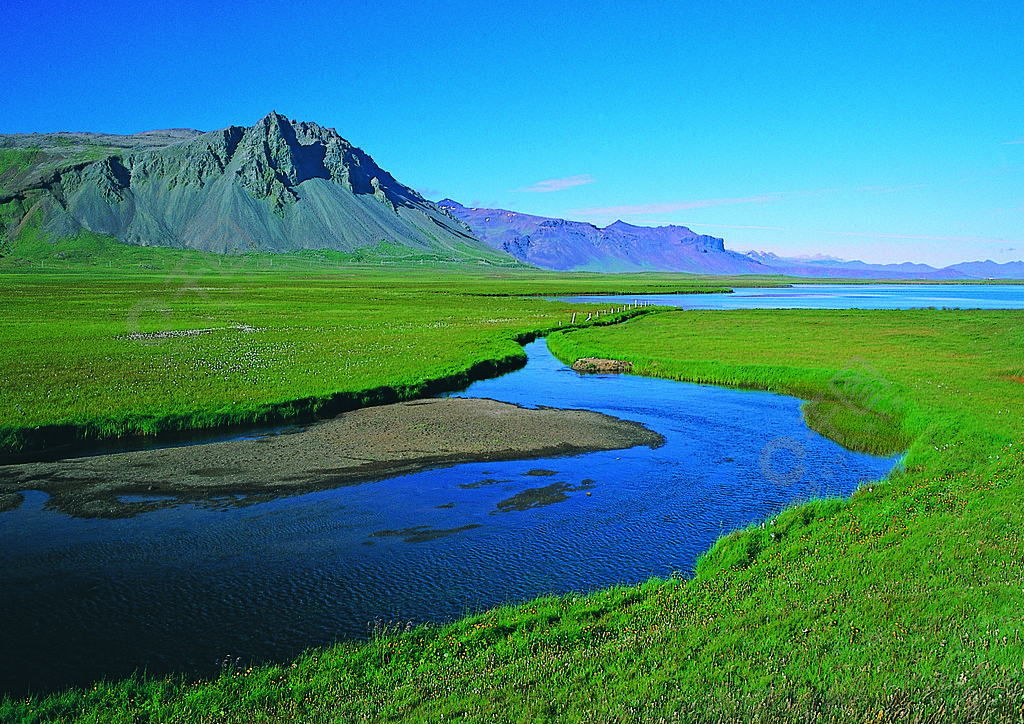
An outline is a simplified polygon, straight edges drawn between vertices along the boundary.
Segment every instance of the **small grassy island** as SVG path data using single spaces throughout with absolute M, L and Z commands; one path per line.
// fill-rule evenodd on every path
M 41 262 L 1 265 L 0 447 L 7 456 L 110 437 L 304 419 L 378 403 L 410 399 L 523 364 L 522 340 L 547 333 L 550 349 L 567 364 L 583 357 L 628 361 L 634 374 L 783 392 L 803 398 L 809 425 L 850 448 L 879 452 L 907 451 L 902 466 L 885 480 L 859 490 L 848 500 L 813 500 L 720 539 L 700 560 L 695 577 L 537 600 L 486 612 L 445 626 L 383 626 L 370 641 L 310 651 L 296 661 L 252 668 L 229 667 L 215 680 L 137 677 L 53 694 L 0 700 L 0 722 L 571 721 L 1019 721 L 1024 703 L 1024 549 L 1024 365 L 1024 312 L 932 310 L 684 312 L 548 302 L 542 294 L 721 290 L 737 281 L 662 275 L 556 275 L 518 269 L 447 269 L 428 259 L 400 267 L 383 258 L 361 266 L 320 253 L 215 258 L 191 252 L 106 246 L 86 238 Z M 17 506 L 9 491 L 0 505 Z

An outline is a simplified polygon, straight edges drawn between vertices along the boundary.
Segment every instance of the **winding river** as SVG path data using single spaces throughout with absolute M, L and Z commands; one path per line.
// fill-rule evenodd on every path
M 553 358 L 542 340 L 529 345 L 527 367 L 503 377 L 476 383 L 459 395 L 492 398 L 524 405 L 585 408 L 640 422 L 665 436 L 665 446 L 541 460 L 466 464 L 240 507 L 178 506 L 118 520 L 79 519 L 46 509 L 46 494 L 28 490 L 20 507 L 0 514 L 0 680 L 4 693 L 39 692 L 144 670 L 152 674 L 178 672 L 210 677 L 228 655 L 245 663 L 288 660 L 307 648 L 365 635 L 373 621 L 443 622 L 483 609 L 545 594 L 578 592 L 692 571 L 697 557 L 723 533 L 773 515 L 786 506 L 812 496 L 848 495 L 861 483 L 883 477 L 898 461 L 851 453 L 808 430 L 800 418 L 800 400 L 783 396 L 616 375 L 580 376 Z

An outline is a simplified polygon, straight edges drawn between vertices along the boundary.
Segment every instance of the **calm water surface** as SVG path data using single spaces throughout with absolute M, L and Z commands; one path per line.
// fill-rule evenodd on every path
M 473 385 L 463 395 L 495 398 L 521 404 L 593 409 L 644 423 L 667 438 L 665 446 L 533 461 L 467 464 L 223 511 L 184 506 L 117 520 L 76 519 L 45 509 L 46 494 L 29 491 L 19 509 L 0 514 L 0 627 L 0 678 L 7 692 L 46 689 L 144 670 L 213 675 L 217 661 L 230 654 L 247 662 L 288 660 L 307 648 L 365 635 L 371 619 L 442 622 L 493 606 L 551 593 L 580 592 L 692 571 L 695 560 L 723 532 L 757 521 L 811 495 L 849 495 L 861 482 L 885 476 L 896 460 L 852 454 L 811 432 L 802 424 L 798 400 L 767 393 L 737 391 L 628 376 L 580 376 L 554 359 L 541 341 L 528 346 L 530 362 L 522 371 Z M 501 503 L 529 490 L 544 493 L 535 507 L 512 509 Z
M 675 306 L 686 309 L 762 309 L 766 308 L 865 309 L 953 308 L 966 309 L 1024 309 L 1024 285 L 866 284 L 809 284 L 776 289 L 736 288 L 732 294 L 695 294 L 675 295 L 665 294 L 614 296 L 590 296 L 562 297 L 561 301 L 624 304 L 639 300 L 666 306 Z
M 666 437 L 665 446 L 533 461 L 462 465 L 239 508 L 213 510 L 189 506 L 160 510 L 125 520 L 84 520 L 46 510 L 46 494 L 26 490 L 24 504 L 0 517 L 0 690 L 18 694 L 127 675 L 136 670 L 212 675 L 227 654 L 249 662 L 288 660 L 307 648 L 365 634 L 372 619 L 443 622 L 481 609 L 545 594 L 581 591 L 692 571 L 695 560 L 723 532 L 755 522 L 811 495 L 847 495 L 864 481 L 884 477 L 897 460 L 852 454 L 809 431 L 801 422 L 798 400 L 766 393 L 736 391 L 627 376 L 579 376 L 552 358 L 540 341 L 528 347 L 530 362 L 522 371 L 471 386 L 463 395 L 489 397 L 519 404 L 585 408 L 644 423 Z M 735 294 L 577 298 L 619 304 L 639 299 L 691 308 L 1024 308 L 1024 286 L 805 285 L 786 289 L 739 289 Z M 521 510 L 502 505 L 520 493 L 540 490 L 535 505 Z

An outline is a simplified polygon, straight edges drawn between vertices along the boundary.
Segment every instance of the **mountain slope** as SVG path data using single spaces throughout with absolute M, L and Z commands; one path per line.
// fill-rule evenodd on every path
M 282 252 L 304 249 L 330 249 L 345 252 L 385 244 L 450 258 L 471 258 L 503 263 L 511 260 L 474 238 L 467 227 L 380 168 L 367 154 L 345 141 L 334 130 L 312 123 L 296 122 L 272 112 L 250 128 L 232 127 L 207 133 L 181 129 L 128 136 L 104 136 L 96 134 L 39 134 L 0 137 L 0 146 L 21 154 L 22 164 L 0 174 L 0 204 L 16 205 L 26 214 L 40 212 L 41 231 L 57 239 L 85 231 L 108 234 L 128 244 L 196 249 L 221 253 L 255 251 Z
M 466 224 L 476 235 L 494 248 L 532 265 L 551 270 L 626 271 L 668 271 L 715 274 L 773 273 L 770 269 L 743 255 L 724 249 L 723 240 L 715 237 L 700 235 L 683 226 L 647 227 L 635 226 L 619 221 L 601 229 L 589 223 L 534 216 L 498 209 L 467 208 L 448 198 L 438 204 Z
M 991 261 L 960 263 L 941 268 L 936 268 L 925 264 L 913 263 L 871 264 L 860 261 L 847 261 L 831 258 L 792 258 L 782 257 L 770 252 L 750 251 L 746 256 L 770 268 L 776 273 L 792 276 L 846 278 L 864 278 L 920 280 L 1019 279 L 1024 279 L 1024 262 L 1011 262 L 1000 264 Z
M 961 279 L 966 276 L 952 268 L 937 269 L 928 265 L 907 262 L 898 264 L 871 264 L 860 261 L 848 261 L 831 258 L 796 258 L 782 257 L 770 252 L 751 251 L 745 255 L 772 269 L 775 273 L 793 276 L 845 278 L 876 278 L 918 280 L 932 279 L 936 280 Z
M 980 279 L 1024 279 L 1024 262 L 1020 261 L 1008 262 L 1002 264 L 989 260 L 960 263 L 947 268 L 961 273 L 968 277 Z

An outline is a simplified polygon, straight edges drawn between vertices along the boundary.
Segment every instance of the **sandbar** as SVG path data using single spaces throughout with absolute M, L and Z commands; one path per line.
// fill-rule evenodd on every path
M 288 434 L 273 434 L 247 439 L 4 466 L 0 467 L 0 497 L 8 509 L 19 507 L 22 491 L 42 491 L 49 495 L 45 507 L 79 517 L 128 517 L 151 510 L 188 503 L 218 508 L 247 505 L 283 496 L 364 483 L 426 469 L 471 462 L 557 457 L 640 446 L 659 447 L 665 439 L 641 424 L 590 411 L 547 408 L 527 408 L 487 399 L 432 398 L 354 410 Z

